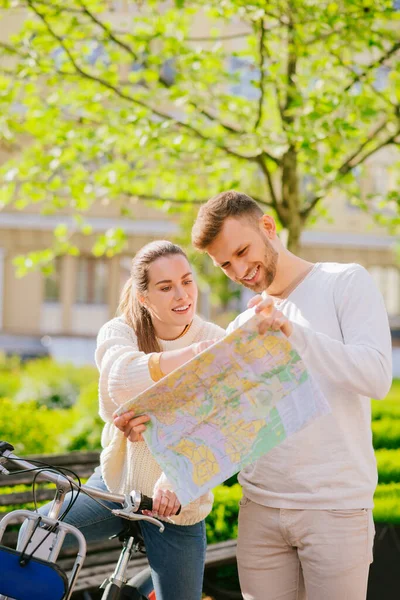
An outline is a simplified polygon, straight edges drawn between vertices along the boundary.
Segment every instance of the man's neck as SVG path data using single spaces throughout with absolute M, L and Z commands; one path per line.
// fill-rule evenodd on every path
M 307 275 L 313 266 L 313 263 L 296 256 L 288 251 L 287 251 L 280 254 L 278 258 L 277 269 L 275 277 L 273 281 L 266 291 L 270 295 L 279 298 L 287 297 Z

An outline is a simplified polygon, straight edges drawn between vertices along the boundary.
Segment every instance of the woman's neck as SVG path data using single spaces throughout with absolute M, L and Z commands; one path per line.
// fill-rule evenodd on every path
M 177 326 L 164 323 L 153 318 L 153 324 L 154 328 L 157 338 L 167 341 L 172 341 L 178 338 L 186 332 L 190 324 L 186 324 L 185 326 L 179 325 Z

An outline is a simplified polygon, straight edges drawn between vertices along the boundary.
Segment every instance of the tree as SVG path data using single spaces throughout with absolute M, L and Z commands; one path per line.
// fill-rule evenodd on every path
M 27 17 L 19 34 L 0 46 L 4 66 L 0 73 L 0 129 L 4 145 L 17 153 L 1 167 L 3 205 L 13 201 L 19 208 L 31 202 L 40 202 L 44 212 L 70 208 L 80 221 L 92 203 L 100 199 L 118 203 L 122 215 L 133 215 L 135 201 L 148 201 L 165 210 L 191 212 L 196 205 L 223 189 L 239 188 L 252 194 L 262 205 L 274 211 L 281 225 L 289 231 L 288 247 L 296 251 L 303 227 L 323 210 L 323 199 L 340 188 L 356 201 L 360 201 L 356 169 L 361 168 L 369 157 L 386 146 L 400 144 L 400 67 L 399 16 L 390 0 L 223 0 L 164 3 L 153 0 L 130 2 L 135 11 L 126 13 L 123 19 L 108 11 L 105 0 L 1 0 L 3 18 L 18 10 Z M 386 200 L 393 209 L 392 225 L 399 225 L 399 195 L 393 191 Z M 201 34 L 195 31 L 199 19 L 205 23 Z M 107 249 L 108 240 L 103 238 L 99 251 Z M 21 137 L 30 141 L 18 148 Z M 65 230 L 58 233 L 62 242 Z

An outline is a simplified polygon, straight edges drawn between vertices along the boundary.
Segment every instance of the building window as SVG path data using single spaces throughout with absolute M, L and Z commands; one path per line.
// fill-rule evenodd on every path
M 61 264 L 61 260 L 59 257 L 55 259 L 54 266 L 54 270 L 52 274 L 45 277 L 44 282 L 44 302 L 49 303 L 58 303 L 60 300 L 60 284 Z
M 77 285 L 76 302 L 79 304 L 107 304 L 107 289 L 108 267 L 106 260 L 102 259 L 98 259 L 91 257 L 81 257 L 78 259 L 77 280 Z
M 388 314 L 391 317 L 400 315 L 400 269 L 393 266 L 384 267 L 382 266 L 374 266 L 368 269 L 383 296 Z

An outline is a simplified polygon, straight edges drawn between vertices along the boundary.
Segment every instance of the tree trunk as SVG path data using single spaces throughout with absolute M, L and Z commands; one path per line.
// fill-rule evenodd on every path
M 278 215 L 281 222 L 288 231 L 288 239 L 287 246 L 290 251 L 296 254 L 299 250 L 300 238 L 302 230 L 304 226 L 304 220 L 300 213 L 300 197 L 298 181 L 298 173 L 297 154 L 294 147 L 290 146 L 288 150 L 282 158 L 281 187 L 281 202 L 277 208 Z

